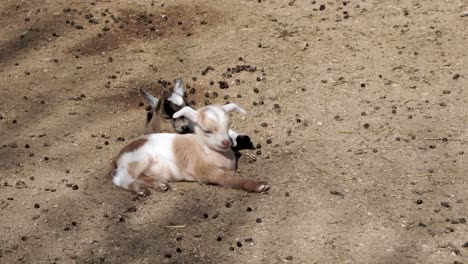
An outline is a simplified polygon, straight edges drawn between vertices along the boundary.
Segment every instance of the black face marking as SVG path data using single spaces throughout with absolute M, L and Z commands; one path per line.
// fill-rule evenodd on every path
M 163 104 L 165 114 L 166 114 L 170 117 L 172 117 L 174 114 L 175 113 L 181 109 L 182 109 L 182 106 L 179 106 L 170 101 L 166 99 L 165 101 L 164 99 L 164 106 Z
M 152 111 L 148 111 L 147 113 L 147 117 L 146 120 L 147 118 L 147 123 L 149 123 L 153 116 L 153 112 Z
M 180 129 L 180 131 L 177 131 L 181 134 L 187 134 L 191 132 L 188 126 L 182 126 Z

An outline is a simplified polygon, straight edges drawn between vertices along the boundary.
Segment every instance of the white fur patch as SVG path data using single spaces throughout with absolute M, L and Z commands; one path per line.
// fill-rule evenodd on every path
M 235 131 L 231 129 L 229 129 L 228 133 L 230 138 L 231 138 L 233 148 L 234 147 L 238 146 L 237 145 L 237 141 L 236 140 L 239 134 Z
M 180 106 L 184 105 L 184 100 L 182 96 L 174 92 L 175 93 L 172 93 L 170 97 L 167 99 L 178 106 Z
M 168 99 L 168 100 L 172 102 L 178 106 L 183 106 L 184 104 L 185 106 L 183 97 L 185 92 L 185 89 L 182 82 L 182 80 L 180 77 L 176 79 L 176 82 L 174 87 L 174 91 Z
M 151 175 L 146 175 L 152 177 L 153 175 L 157 178 L 169 181 L 193 181 L 194 179 L 188 175 L 184 175 L 178 168 L 175 162 L 173 143 L 177 134 L 163 133 L 151 134 L 147 137 L 148 141 L 140 148 L 132 152 L 124 153 L 117 162 L 117 170 L 113 179 L 114 184 L 120 187 L 125 188 L 135 180 L 135 177 L 129 174 L 128 169 L 129 164 L 136 162 L 146 164 L 148 165 L 144 167 L 145 174 L 146 173 Z

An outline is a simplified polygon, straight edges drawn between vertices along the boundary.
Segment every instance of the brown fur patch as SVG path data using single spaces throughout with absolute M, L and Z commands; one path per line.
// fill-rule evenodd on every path
M 217 152 L 213 150 L 209 153 L 205 153 L 202 145 L 196 142 L 195 135 L 187 135 L 182 137 L 178 137 L 173 146 L 175 158 L 175 162 L 182 173 L 190 175 L 199 181 L 243 190 L 250 192 L 259 192 L 262 185 L 268 186 L 266 182 L 248 179 L 236 176 L 234 162 L 235 158 L 232 151 L 222 152 Z
M 232 151 L 220 152 L 213 150 L 208 154 L 204 151 L 203 146 L 197 142 L 196 135 L 191 134 L 178 137 L 174 142 L 173 148 L 174 150 L 175 162 L 182 173 L 190 175 L 200 181 L 206 181 L 212 183 L 218 175 L 222 174 L 226 171 L 235 171 L 234 162 L 235 158 Z
M 174 133 L 176 132 L 174 128 L 172 123 L 172 119 L 166 119 L 161 115 L 163 114 L 155 111 L 152 118 L 149 123 L 145 126 L 144 132 L 145 136 L 146 134 L 157 133 Z
M 132 141 L 125 146 L 121 149 L 117 156 L 115 156 L 111 163 L 111 168 L 107 175 L 108 178 L 112 178 L 114 173 L 114 171 L 117 167 L 117 163 L 121 156 L 126 153 L 128 152 L 132 152 L 138 149 L 144 145 L 148 140 L 148 139 L 144 137 L 140 137 Z

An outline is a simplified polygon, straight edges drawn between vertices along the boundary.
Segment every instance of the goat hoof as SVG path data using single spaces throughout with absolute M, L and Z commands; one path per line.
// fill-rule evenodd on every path
M 139 190 L 135 192 L 140 196 L 145 197 L 149 195 L 150 195 L 150 191 L 147 189 L 141 189 L 143 190 Z
M 256 192 L 265 192 L 269 190 L 270 188 L 270 186 L 266 183 L 260 183 L 256 189 Z
M 155 186 L 157 190 L 161 192 L 165 192 L 169 190 L 170 188 L 170 186 L 166 183 L 157 183 L 159 184 L 155 184 L 157 185 Z

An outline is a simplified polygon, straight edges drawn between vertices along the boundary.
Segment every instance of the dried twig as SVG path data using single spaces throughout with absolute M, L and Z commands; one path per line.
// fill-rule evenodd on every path
M 312 162 L 309 163 L 315 168 L 322 174 L 322 173 L 329 174 L 327 171 L 322 169 L 318 167 Z
M 387 135 L 385 138 L 385 140 L 387 140 L 389 136 L 393 133 L 396 128 L 395 126 Z

